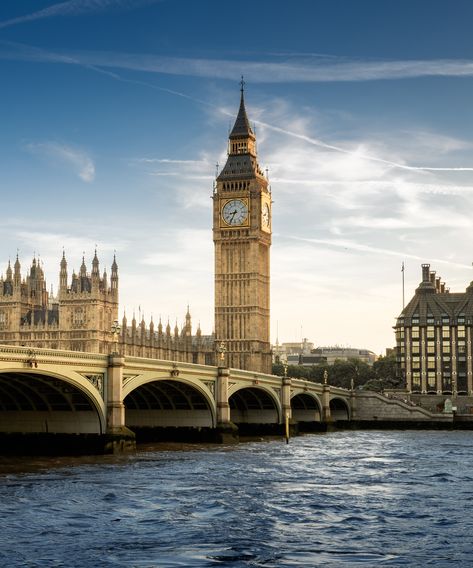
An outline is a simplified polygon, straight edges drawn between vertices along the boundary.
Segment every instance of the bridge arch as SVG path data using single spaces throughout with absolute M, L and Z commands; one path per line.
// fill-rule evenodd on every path
M 282 409 L 280 400 L 272 388 L 261 385 L 235 385 L 229 389 L 228 398 L 230 409 L 230 420 L 236 424 L 279 424 L 282 420 Z
M 125 423 L 130 429 L 147 428 L 176 427 L 195 428 L 214 428 L 217 423 L 215 402 L 212 391 L 213 381 L 208 385 L 203 383 L 200 379 L 185 375 L 174 376 L 170 374 L 148 372 L 129 379 L 125 384 L 123 390 L 123 397 L 125 408 Z
M 322 404 L 319 398 L 315 393 L 307 392 L 301 389 L 298 389 L 291 394 L 291 411 L 293 420 L 300 422 L 321 422 L 323 414 Z
M 351 414 L 349 405 L 347 401 L 342 398 L 337 396 L 330 397 L 330 409 L 331 417 L 333 421 L 344 420 L 350 420 Z
M 50 369 L 27 369 L 23 368 L 0 369 L 0 432 L 82 434 L 103 434 L 106 428 L 105 405 L 100 392 L 88 379 L 73 371 L 58 372 Z M 102 376 L 100 388 L 104 388 Z

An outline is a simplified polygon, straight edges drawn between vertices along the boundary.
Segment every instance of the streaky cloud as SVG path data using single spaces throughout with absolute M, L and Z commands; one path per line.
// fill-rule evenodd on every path
M 86 13 L 104 11 L 110 8 L 127 8 L 131 9 L 143 4 L 160 0 L 68 0 L 63 2 L 57 3 L 40 10 L 21 16 L 0 22 L 0 29 L 28 22 L 59 16 L 74 16 Z
M 304 237 L 292 236 L 287 235 L 286 238 L 311 244 L 328 246 L 347 250 L 393 256 L 401 258 L 408 258 L 425 262 L 425 257 L 423 257 L 405 252 L 375 247 L 347 240 L 325 239 L 320 239 Z M 471 269 L 471 265 L 453 262 L 445 259 L 432 258 L 431 261 L 437 263 L 445 264 L 458 267 Z
M 192 160 L 160 158 L 141 158 L 136 161 L 144 163 L 151 163 L 174 164 L 191 165 L 202 164 L 207 164 L 207 162 L 203 160 Z
M 441 167 L 419 166 L 412 166 L 391 161 L 367 154 L 363 154 L 359 152 L 340 147 L 309 136 L 286 129 L 258 120 L 254 120 L 255 124 L 259 125 L 270 130 L 290 136 L 306 142 L 312 145 L 339 152 L 355 156 L 359 158 L 384 164 L 391 167 L 411 171 L 469 171 L 473 171 L 473 167 Z
M 90 156 L 83 151 L 68 145 L 62 144 L 55 142 L 48 141 L 39 143 L 29 143 L 24 146 L 30 152 L 46 156 L 54 161 L 63 163 L 72 167 L 75 173 L 86 183 L 91 183 L 95 178 L 95 166 L 93 161 Z
M 332 56 L 287 56 L 287 60 L 281 61 L 280 57 L 268 55 L 259 61 L 250 60 L 173 57 L 151 54 L 87 51 L 75 51 L 65 55 L 79 64 L 110 68 L 117 68 L 154 73 L 161 73 L 233 80 L 244 72 L 246 79 L 254 83 L 331 82 L 342 82 L 403 79 L 425 77 L 473 77 L 473 60 L 467 59 L 395 60 L 378 60 Z M 48 12 L 56 7 L 65 7 L 57 14 L 80 13 L 79 11 L 68 10 L 69 6 L 84 7 L 80 11 L 104 9 L 113 6 L 132 6 L 146 2 L 154 2 L 163 0 L 141 0 L 137 2 L 125 2 L 121 0 L 71 0 L 33 14 L 0 23 L 0 28 L 9 25 L 18 20 L 39 19 L 38 14 L 56 15 Z M 61 57 L 61 53 L 56 53 L 57 58 Z
M 226 116 L 233 117 L 232 113 L 218 106 L 178 91 L 154 85 L 143 81 L 124 78 L 101 67 L 112 67 L 140 71 L 181 75 L 190 75 L 233 79 L 240 74 L 241 69 L 245 69 L 245 76 L 255 82 L 289 82 L 297 79 L 291 79 L 291 73 L 286 74 L 288 64 L 268 63 L 240 61 L 189 59 L 133 54 L 117 54 L 106 52 L 79 52 L 72 54 L 63 54 L 50 52 L 35 47 L 9 42 L 0 42 L 14 51 L 0 53 L 0 57 L 16 59 L 79 65 L 97 72 L 105 74 L 118 81 L 140 85 L 187 99 L 199 104 L 215 108 Z M 390 167 L 408 171 L 443 172 L 472 172 L 473 168 L 469 166 L 451 167 L 438 167 L 409 165 L 348 149 L 287 129 L 255 119 L 254 123 L 275 132 L 296 138 L 312 145 L 386 165 Z M 473 61 L 461 60 L 437 60 L 433 61 L 399 62 L 384 62 L 394 68 L 401 68 L 403 63 L 412 63 L 419 73 L 425 63 L 425 73 L 412 76 L 442 75 L 473 76 Z M 309 66 L 302 67 L 297 63 L 296 68 L 306 70 L 305 80 L 317 80 L 317 70 Z M 451 72 L 441 72 L 442 66 L 451 64 Z M 373 61 L 357 62 L 357 64 L 370 66 L 374 65 Z M 279 65 L 285 70 L 280 79 L 275 80 L 279 75 Z M 404 77 L 380 76 L 371 79 L 402 78 Z M 440 66 L 437 73 L 433 73 L 436 63 Z M 362 80 L 347 76 L 344 80 Z M 331 63 L 325 62 L 324 67 L 330 67 Z M 254 77 L 252 73 L 256 68 L 257 72 Z M 303 81 L 302 75 L 296 80 Z M 335 63 L 337 68 L 342 63 Z M 311 71 L 316 74 L 311 77 Z

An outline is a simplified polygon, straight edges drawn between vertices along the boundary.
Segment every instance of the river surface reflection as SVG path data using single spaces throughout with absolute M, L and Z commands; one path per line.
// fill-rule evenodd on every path
M 145 567 L 256 566 L 273 567 L 296 566 L 313 567 L 384 566 L 473 566 L 471 547 L 473 520 L 470 510 L 473 497 L 473 432 L 371 432 L 338 432 L 293 438 L 288 446 L 278 439 L 243 443 L 236 446 L 181 445 L 145 447 L 132 456 L 113 457 L 0 459 L 0 567 Z

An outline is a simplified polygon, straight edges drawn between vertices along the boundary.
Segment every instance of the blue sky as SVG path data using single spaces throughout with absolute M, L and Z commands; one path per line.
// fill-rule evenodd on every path
M 401 308 L 401 261 L 406 262 L 406 293 L 409 298 L 420 279 L 420 263 L 429 261 L 454 292 L 463 290 L 472 279 L 473 189 L 473 43 L 470 38 L 473 4 L 469 1 L 298 0 L 293 2 L 258 0 L 249 3 L 179 0 L 67 0 L 62 2 L 3 0 L 0 4 L 0 190 L 1 194 L 0 259 L 4 270 L 18 248 L 24 268 L 35 251 L 42 257 L 48 280 L 55 285 L 63 246 L 71 268 L 78 268 L 83 250 L 90 262 L 95 244 L 103 265 L 109 267 L 116 249 L 120 271 L 121 309 L 151 316 L 182 322 L 187 303 L 205 333 L 213 326 L 213 247 L 211 229 L 211 194 L 216 162 L 224 163 L 228 129 L 238 110 L 240 74 L 245 75 L 247 110 L 256 128 L 260 165 L 269 169 L 274 201 L 272 264 L 272 338 L 287 342 L 306 336 L 319 345 L 337 344 L 374 349 L 378 354 L 393 343 L 392 325 Z

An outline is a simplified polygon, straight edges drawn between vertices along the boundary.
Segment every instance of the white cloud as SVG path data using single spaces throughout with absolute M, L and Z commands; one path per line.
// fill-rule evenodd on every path
M 24 147 L 32 153 L 43 155 L 55 163 L 65 164 L 71 167 L 78 176 L 85 182 L 89 183 L 95 180 L 95 166 L 91 157 L 84 151 L 73 147 L 69 145 L 49 141 L 38 143 L 29 143 Z
M 329 82 L 388 80 L 435 76 L 456 77 L 473 77 L 473 61 L 468 59 L 394 60 L 379 60 L 331 56 L 319 57 L 289 56 L 283 61 L 270 57 L 258 61 L 227 59 L 215 59 L 171 57 L 147 54 L 106 52 L 75 51 L 66 53 L 72 63 L 156 73 L 226 79 L 233 80 L 241 74 L 241 70 L 245 69 L 245 79 L 254 83 Z M 133 3 L 108 0 L 71 0 L 35 13 L 0 23 L 0 28 L 30 20 L 57 15 L 76 14 L 87 11 L 105 9 L 111 6 L 132 6 Z M 65 54 L 54 54 L 43 52 L 43 56 L 50 60 L 53 55 L 62 59 Z M 37 60 L 41 60 L 41 55 L 36 53 Z

